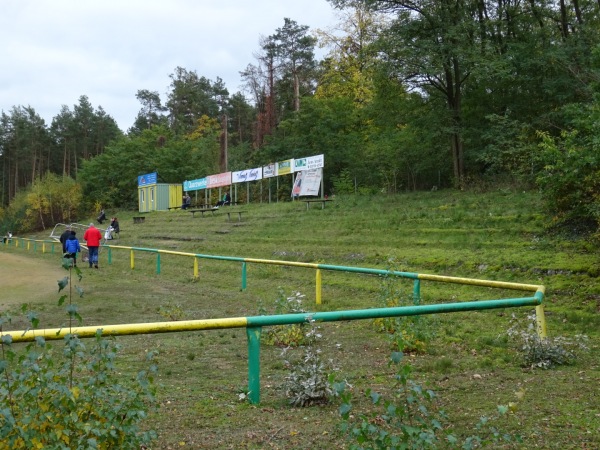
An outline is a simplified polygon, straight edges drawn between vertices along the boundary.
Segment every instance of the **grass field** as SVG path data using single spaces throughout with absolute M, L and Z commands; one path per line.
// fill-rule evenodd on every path
M 457 435 L 476 434 L 474 426 L 482 415 L 492 415 L 498 405 L 515 401 L 515 392 L 526 391 L 516 410 L 498 424 L 505 431 L 522 435 L 524 441 L 513 448 L 572 449 L 600 449 L 600 261 L 597 242 L 550 235 L 537 193 L 501 190 L 488 193 L 443 191 L 376 197 L 339 197 L 322 209 L 314 207 L 307 211 L 304 203 L 255 204 L 232 208 L 245 210 L 243 222 L 227 222 L 225 214 L 193 218 L 187 211 L 148 212 L 144 223 L 133 225 L 134 211 L 108 211 L 108 216 L 118 215 L 122 230 L 117 245 L 226 256 L 319 263 L 545 285 L 548 334 L 554 336 L 589 335 L 591 350 L 578 358 L 576 364 L 545 371 L 522 367 L 514 343 L 506 338 L 511 313 L 523 318 L 532 308 L 427 316 L 431 339 L 423 352 L 409 355 L 417 382 L 435 391 Z M 123 349 L 119 363 L 124 377 L 141 367 L 145 351 L 158 349 L 160 410 L 146 424 L 160 432 L 155 448 L 265 448 L 288 449 L 345 448 L 350 444 L 339 432 L 338 402 L 306 408 L 290 408 L 280 386 L 288 374 L 277 347 L 261 345 L 261 404 L 251 405 L 238 399 L 247 387 L 247 343 L 244 329 L 118 337 Z M 84 269 L 84 297 L 78 301 L 85 325 L 91 325 L 258 315 L 264 309 L 273 313 L 279 290 L 306 294 L 306 309 L 320 311 L 379 307 L 388 281 L 376 276 L 323 271 L 323 305 L 315 305 L 315 271 L 310 269 L 248 263 L 248 288 L 241 292 L 241 263 L 200 259 L 198 280 L 193 278 L 193 259 L 185 256 L 161 254 L 161 274 L 156 275 L 156 253 L 135 252 L 135 270 L 130 269 L 129 251 L 114 248 L 109 266 L 105 249 L 100 254 L 100 270 Z M 360 396 L 368 387 L 390 394 L 394 370 L 386 364 L 393 349 L 389 341 L 370 320 L 322 324 L 324 359 L 332 361 L 337 377 L 352 384 L 357 410 L 369 406 Z M 17 305 L 28 301 L 40 314 L 43 327 L 63 326 L 66 320 L 62 309 L 56 305 L 55 280 L 62 277 L 58 255 L 4 245 L 0 254 L 3 274 L 25 266 L 31 277 L 21 273 L 22 289 L 0 291 L 1 307 L 18 317 Z M 421 291 L 423 304 L 520 296 L 511 291 L 423 281 Z M 398 279 L 392 287 L 408 299 L 412 293 L 412 282 Z M 10 326 L 19 330 L 26 323 L 16 318 Z M 49 231 L 26 237 L 47 239 Z M 15 258 L 6 267 L 5 257 Z

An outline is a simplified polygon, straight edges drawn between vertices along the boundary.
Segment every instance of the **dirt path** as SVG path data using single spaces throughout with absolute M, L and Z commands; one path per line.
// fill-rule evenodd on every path
M 59 298 L 57 280 L 61 279 L 68 273 L 61 268 L 58 260 L 54 263 L 30 257 L 0 252 L 0 309 L 12 308 L 16 305 L 20 305 L 24 303 L 55 300 Z

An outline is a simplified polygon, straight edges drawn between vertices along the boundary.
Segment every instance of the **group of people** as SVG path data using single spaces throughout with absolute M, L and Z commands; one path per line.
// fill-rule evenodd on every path
M 114 233 L 120 233 L 120 228 L 118 220 L 115 216 L 111 220 L 109 227 L 108 226 L 106 230 L 104 236 L 105 240 L 109 240 L 113 239 Z
M 224 205 L 230 205 L 231 203 L 231 197 L 229 193 L 230 192 L 226 192 L 222 199 L 217 202 L 215 206 L 215 208 L 217 208 Z M 191 198 L 187 192 L 183 197 L 183 199 L 181 209 L 185 210 L 189 208 L 191 205 Z
M 89 254 L 88 261 L 90 268 L 94 267 L 98 270 L 98 260 L 99 248 L 102 238 L 102 232 L 91 223 L 84 233 L 83 238 L 86 242 Z M 76 232 L 71 226 L 67 226 L 66 230 L 62 233 L 59 239 L 61 243 L 64 257 L 72 260 L 73 267 L 77 267 L 77 254 L 81 252 L 81 246 L 76 236 Z M 113 217 L 109 226 L 105 234 L 105 239 L 112 239 L 112 233 L 120 231 L 117 218 Z M 107 233 L 110 237 L 106 237 Z
M 228 191 L 227 193 L 223 196 L 222 200 L 218 201 L 216 205 L 214 206 L 217 208 L 224 205 L 230 205 L 231 203 L 231 197 Z

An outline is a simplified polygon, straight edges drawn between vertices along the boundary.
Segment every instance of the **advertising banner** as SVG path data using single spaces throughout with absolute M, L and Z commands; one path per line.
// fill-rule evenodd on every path
M 294 162 L 294 172 L 298 172 L 303 171 L 320 168 L 324 168 L 324 155 L 319 155 L 315 156 L 307 157 L 293 160 Z
M 207 178 L 200 178 L 202 179 L 198 179 L 189 181 L 184 181 L 183 186 L 184 191 L 193 191 L 207 188 Z
M 288 160 L 282 161 L 281 162 L 277 162 L 277 166 L 278 176 L 293 173 L 293 166 L 294 162 L 293 158 Z
M 296 197 L 301 196 L 318 196 L 322 175 L 322 169 L 314 169 L 312 170 L 306 170 L 297 172 L 292 191 L 292 196 Z
M 238 183 L 250 181 L 257 181 L 262 179 L 262 168 L 256 168 L 254 169 L 250 169 L 242 171 L 234 172 L 232 174 L 232 183 Z
M 207 177 L 207 188 L 215 188 L 220 187 L 227 186 L 231 185 L 231 172 L 227 172 L 215 175 L 211 175 Z
M 155 172 L 153 173 L 146 174 L 144 175 L 138 176 L 138 186 L 143 186 L 157 183 L 157 173 Z
M 294 160 L 294 172 L 300 172 L 306 170 L 307 170 L 307 158 L 300 158 Z
M 321 168 L 315 169 L 303 171 L 298 173 L 298 176 L 301 176 L 301 180 L 299 184 L 299 196 L 318 196 L 322 177 L 322 170 Z M 294 185 L 294 190 L 296 187 Z
M 323 154 L 305 158 L 307 161 L 306 167 L 308 170 L 319 169 L 324 167 L 324 155 Z
M 266 166 L 263 166 L 263 178 L 269 178 L 274 177 L 278 175 L 277 170 L 277 166 L 274 162 Z

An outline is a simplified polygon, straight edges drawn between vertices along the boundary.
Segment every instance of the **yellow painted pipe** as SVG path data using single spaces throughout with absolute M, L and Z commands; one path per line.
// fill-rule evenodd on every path
M 13 342 L 19 342 L 32 341 L 35 337 L 42 336 L 47 340 L 56 340 L 64 338 L 68 334 L 75 334 L 82 338 L 95 336 L 98 329 L 102 329 L 104 336 L 113 336 L 160 333 L 232 328 L 243 328 L 247 326 L 247 317 L 235 317 L 229 318 L 196 320 L 148 323 L 112 325 L 106 325 L 103 327 L 93 326 L 66 328 L 31 330 L 9 331 L 0 332 L 0 337 L 11 335 Z
M 316 304 L 319 305 L 321 304 L 322 286 L 322 279 L 321 270 L 317 268 L 316 273 Z
M 193 269 L 194 273 L 194 278 L 198 278 L 199 276 L 198 258 L 194 257 L 194 265 Z
M 539 285 L 522 284 L 518 283 L 484 280 L 465 278 L 424 274 L 418 274 L 418 279 L 423 280 L 435 281 L 451 283 L 455 283 L 469 285 L 483 286 L 508 289 L 530 291 L 538 291 L 540 287 Z
M 135 266 L 134 261 L 134 251 L 132 248 L 130 251 L 130 266 L 132 270 L 133 270 Z
M 285 261 L 269 260 L 260 259 L 244 258 L 244 262 L 261 263 L 263 264 L 280 265 L 300 267 L 318 269 L 320 264 Z

